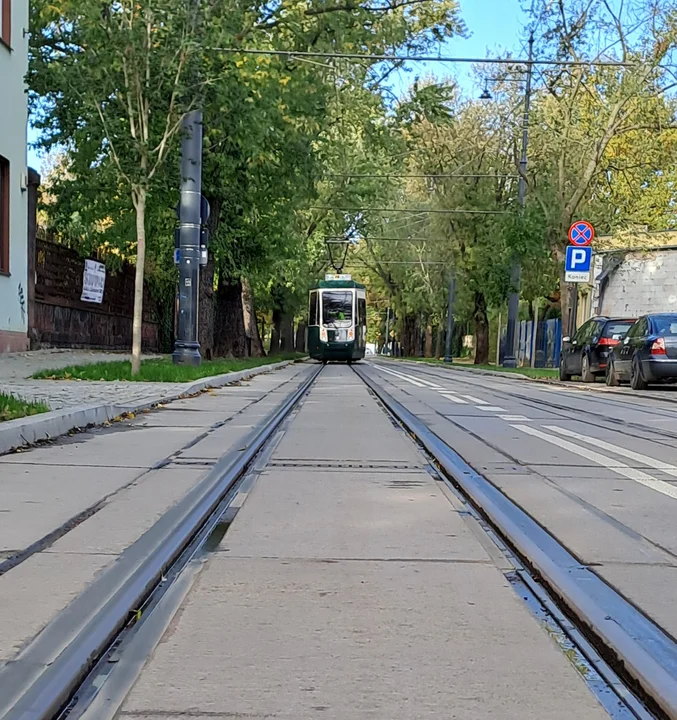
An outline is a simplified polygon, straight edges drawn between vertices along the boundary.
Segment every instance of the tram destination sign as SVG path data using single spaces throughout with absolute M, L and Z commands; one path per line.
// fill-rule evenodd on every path
M 327 273 L 325 276 L 325 281 L 351 281 L 352 279 L 351 274 L 334 274 Z

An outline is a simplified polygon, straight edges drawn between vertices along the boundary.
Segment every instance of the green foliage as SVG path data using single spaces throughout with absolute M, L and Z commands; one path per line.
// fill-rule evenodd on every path
M 45 404 L 41 402 L 33 402 L 21 399 L 12 395 L 0 392 L 0 422 L 7 421 L 38 414 L 49 411 L 49 407 Z

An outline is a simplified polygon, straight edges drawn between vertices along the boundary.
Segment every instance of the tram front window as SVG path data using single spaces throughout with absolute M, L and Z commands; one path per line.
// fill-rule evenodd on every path
M 332 291 L 322 293 L 322 303 L 323 325 L 338 328 L 345 328 L 352 326 L 352 317 L 353 295 L 351 292 L 339 291 Z

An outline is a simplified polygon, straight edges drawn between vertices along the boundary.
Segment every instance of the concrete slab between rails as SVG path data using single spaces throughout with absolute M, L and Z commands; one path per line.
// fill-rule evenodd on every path
M 238 515 L 155 650 L 117 718 L 221 717 L 348 720 L 460 717 L 468 720 L 537 718 L 541 720 L 600 720 L 607 716 L 578 673 L 533 618 L 472 528 L 463 510 L 423 468 L 424 460 L 412 442 L 392 424 L 349 368 L 327 366 L 286 431 L 292 442 L 281 442 Z M 322 431 L 332 442 L 317 443 Z M 317 460 L 307 459 L 315 447 Z
M 540 720 L 601 720 L 608 717 L 570 663 L 528 613 L 502 574 L 492 565 L 436 562 L 335 561 L 232 558 L 218 553 L 199 578 L 180 614 L 156 650 L 117 717 L 206 717 L 351 720 L 459 717 L 468 720 L 536 718 Z
M 294 361 L 283 361 L 245 370 L 204 378 L 184 385 L 180 391 L 151 396 L 139 401 L 126 404 L 102 404 L 63 409 L 0 423 L 0 455 L 43 441 L 52 439 L 89 426 L 104 424 L 126 414 L 141 412 L 162 404 L 200 393 L 205 390 L 239 382 L 248 378 L 282 368 L 294 363 Z

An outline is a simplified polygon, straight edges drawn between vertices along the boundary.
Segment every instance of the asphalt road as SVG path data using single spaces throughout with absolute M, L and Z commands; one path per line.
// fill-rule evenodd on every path
M 675 638 L 677 634 L 677 454 L 677 405 L 665 401 L 666 393 L 610 393 L 605 386 L 549 385 L 418 364 L 375 360 L 366 365 L 367 373 L 414 413 L 478 471 L 506 493 L 580 559 Z

